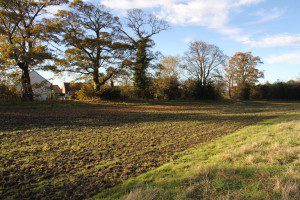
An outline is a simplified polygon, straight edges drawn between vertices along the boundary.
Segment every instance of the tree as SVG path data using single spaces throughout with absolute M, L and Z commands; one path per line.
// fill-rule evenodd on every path
M 231 98 L 232 98 L 232 90 L 234 86 L 234 71 L 232 70 L 231 69 L 228 65 L 225 65 L 224 68 L 224 79 L 226 83 L 228 92 L 228 97 Z
M 229 65 L 225 67 L 225 76 L 228 77 L 229 82 L 228 88 L 230 92 L 235 84 L 236 85 L 238 98 L 245 99 L 249 98 L 250 88 L 256 84 L 254 83 L 257 83 L 259 78 L 263 78 L 264 76 L 263 72 L 257 69 L 256 67 L 260 64 L 262 64 L 261 58 L 257 56 L 253 56 L 251 52 L 247 52 L 245 53 L 241 52 L 237 52 L 229 61 Z
M 192 76 L 192 80 L 188 81 L 191 83 L 193 89 L 192 96 L 197 99 L 214 99 L 219 97 L 218 91 L 216 91 L 214 85 L 213 86 L 214 81 L 218 79 L 219 75 L 219 70 L 220 66 L 225 64 L 227 57 L 217 46 L 200 41 L 194 41 L 189 44 L 189 48 L 184 57 L 185 63 L 182 67 Z
M 114 17 L 102 6 L 96 6 L 90 3 L 85 3 L 80 0 L 74 0 L 69 6 L 70 9 L 59 11 L 56 15 L 56 20 L 58 23 L 53 24 L 49 23 L 49 27 L 54 27 L 59 34 L 57 38 L 61 35 L 61 43 L 65 45 L 67 49 L 65 52 L 65 58 L 61 59 L 59 63 L 62 71 L 67 71 L 81 74 L 92 75 L 92 80 L 96 92 L 100 91 L 101 86 L 105 84 L 110 79 L 126 66 L 126 56 L 131 46 L 123 42 L 122 41 L 119 32 L 117 28 L 118 24 L 118 18 Z
M 159 71 L 160 76 L 165 77 L 178 77 L 179 70 L 181 65 L 179 56 L 166 56 L 168 57 L 164 57 L 160 62 L 160 66 L 161 64 Z
M 217 46 L 200 41 L 194 41 L 189 44 L 189 49 L 185 54 L 185 58 L 186 64 L 182 67 L 185 69 L 197 80 L 198 84 L 202 86 L 206 86 L 212 79 L 221 65 L 223 65 L 226 60 L 226 56 Z
M 45 32 L 45 24 L 42 15 L 46 13 L 46 9 L 48 6 L 57 5 L 66 2 L 65 0 L 16 0 L 10 1 L 4 0 L 0 0 L 0 59 L 3 63 L 2 65 L 6 70 L 14 68 L 19 68 L 21 72 L 22 98 L 25 101 L 33 101 L 33 93 L 29 75 L 29 70 L 44 69 L 49 69 L 50 66 L 45 61 L 50 61 L 53 57 L 47 46 L 47 37 L 50 33 Z
M 135 54 L 132 62 L 134 74 L 133 73 L 134 83 L 138 97 L 146 98 L 151 96 L 149 89 L 149 79 L 146 74 L 151 62 L 155 57 L 155 56 L 151 49 L 155 44 L 151 37 L 169 28 L 169 25 L 163 20 L 158 19 L 158 18 L 151 14 L 147 15 L 142 10 L 138 9 L 134 9 L 127 12 L 126 23 L 126 27 L 131 30 L 132 34 L 128 33 L 120 23 L 119 29 L 130 42 L 134 48 L 134 52 Z
M 157 66 L 158 71 L 156 72 L 155 76 L 157 77 L 153 78 L 155 93 L 156 98 L 162 99 L 174 99 L 179 98 L 181 94 L 180 87 L 179 77 L 178 77 L 180 66 L 180 58 L 177 56 L 168 56 L 163 58 L 162 58 L 158 67 Z

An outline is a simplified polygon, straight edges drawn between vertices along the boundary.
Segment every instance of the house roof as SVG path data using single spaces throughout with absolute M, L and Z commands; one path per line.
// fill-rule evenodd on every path
M 39 79 L 45 81 L 49 84 L 51 85 L 53 84 L 49 82 L 51 81 L 49 81 L 37 72 L 33 70 L 29 72 L 30 78 L 33 79 L 36 77 L 37 77 L 41 78 Z

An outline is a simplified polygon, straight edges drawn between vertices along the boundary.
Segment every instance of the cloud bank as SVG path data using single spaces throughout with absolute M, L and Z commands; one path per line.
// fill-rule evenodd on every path
M 255 40 L 244 30 L 241 28 L 228 25 L 230 20 L 229 20 L 231 13 L 245 7 L 261 3 L 265 0 L 187 0 L 102 0 L 101 3 L 110 8 L 123 10 L 135 8 L 146 9 L 153 9 L 153 12 L 159 17 L 165 19 L 172 24 L 181 25 L 198 25 L 213 29 L 230 38 L 238 42 L 255 47 L 259 47 L 268 48 L 272 47 L 295 46 L 300 45 L 300 35 L 287 35 L 289 34 L 268 36 Z M 253 24 L 258 24 L 279 18 L 284 14 L 283 10 L 278 8 L 274 8 L 268 12 L 265 10 L 258 10 L 256 14 L 261 18 L 257 21 L 251 23 Z
M 276 55 L 270 56 L 266 58 L 266 63 L 269 64 L 292 64 L 290 65 L 300 64 L 300 51 L 296 52 L 287 53 L 278 55 Z

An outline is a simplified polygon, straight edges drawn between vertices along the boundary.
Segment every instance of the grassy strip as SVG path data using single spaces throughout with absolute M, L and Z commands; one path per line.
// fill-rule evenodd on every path
M 213 141 L 202 144 L 198 147 L 175 155 L 173 161 L 149 172 L 129 180 L 118 186 L 104 191 L 92 199 L 141 199 L 145 200 L 150 199 L 300 199 L 300 117 L 299 113 L 291 114 L 282 117 L 265 121 L 249 127 L 244 128 L 231 134 L 224 136 Z

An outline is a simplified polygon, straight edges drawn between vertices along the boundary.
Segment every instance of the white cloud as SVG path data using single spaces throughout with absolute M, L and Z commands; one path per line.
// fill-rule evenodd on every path
M 119 9 L 146 8 L 155 8 L 157 16 L 165 18 L 168 21 L 174 24 L 190 24 L 206 26 L 216 28 L 224 25 L 228 22 L 229 14 L 232 9 L 240 8 L 240 7 L 258 3 L 264 0 L 204 0 L 143 0 L 103 0 L 102 4 L 108 7 L 115 9 Z
M 189 36 L 185 36 L 187 37 L 184 37 L 182 41 L 186 43 L 189 43 L 193 41 L 194 40 L 193 37 Z
M 277 55 L 270 56 L 265 59 L 267 64 L 289 64 L 293 65 L 296 64 L 300 64 L 300 51 L 298 52 L 294 52 L 288 53 Z
M 166 20 L 173 24 L 190 25 L 198 25 L 213 29 L 230 38 L 238 42 L 255 47 L 261 47 L 268 48 L 266 47 L 293 46 L 300 46 L 300 35 L 292 35 L 286 34 L 269 36 L 256 40 L 253 39 L 250 33 L 241 28 L 232 26 L 229 25 L 229 19 L 230 15 L 233 11 L 243 7 L 263 2 L 265 0 L 189 0 L 102 0 L 101 3 L 110 8 L 123 10 L 135 8 L 139 8 L 143 9 L 148 8 L 152 8 L 157 16 Z M 256 14 L 260 19 L 254 22 L 249 22 L 253 24 L 264 23 L 268 21 L 276 19 L 283 15 L 285 10 L 280 8 L 274 8 L 268 11 L 261 9 L 256 12 Z
M 300 46 L 300 34 L 293 35 L 289 34 L 284 34 L 280 35 L 268 36 L 260 40 L 255 41 L 251 41 L 249 42 L 252 46 L 265 47 L 280 47 L 289 46 L 293 46 L 297 47 Z
M 103 0 L 102 3 L 104 5 L 111 8 L 118 9 L 126 9 L 141 8 L 139 9 L 147 8 L 151 8 L 156 7 L 160 5 L 166 5 L 168 2 L 168 0 Z
M 190 25 L 198 25 L 203 26 L 214 29 L 231 38 L 237 41 L 245 43 L 250 42 L 250 37 L 243 33 L 242 29 L 236 27 L 232 27 L 228 26 L 229 18 L 230 13 L 235 9 L 239 9 L 243 6 L 247 6 L 252 4 L 256 4 L 262 2 L 263 0 L 194 0 L 125 0 L 103 0 L 101 3 L 108 7 L 115 9 L 120 9 L 122 10 L 136 8 L 152 8 L 156 11 L 154 11 L 158 17 L 163 18 L 173 24 Z
M 256 15 L 259 19 L 258 20 L 247 23 L 247 25 L 255 25 L 264 23 L 269 21 L 274 20 L 279 18 L 285 13 L 286 9 L 278 8 L 273 8 L 270 10 L 261 9 L 257 11 L 256 10 L 255 17 Z
M 59 10 L 64 10 L 68 9 L 68 6 L 66 5 L 58 5 L 58 6 L 56 5 L 54 6 L 50 6 L 46 8 L 47 11 L 49 16 L 56 14 Z

